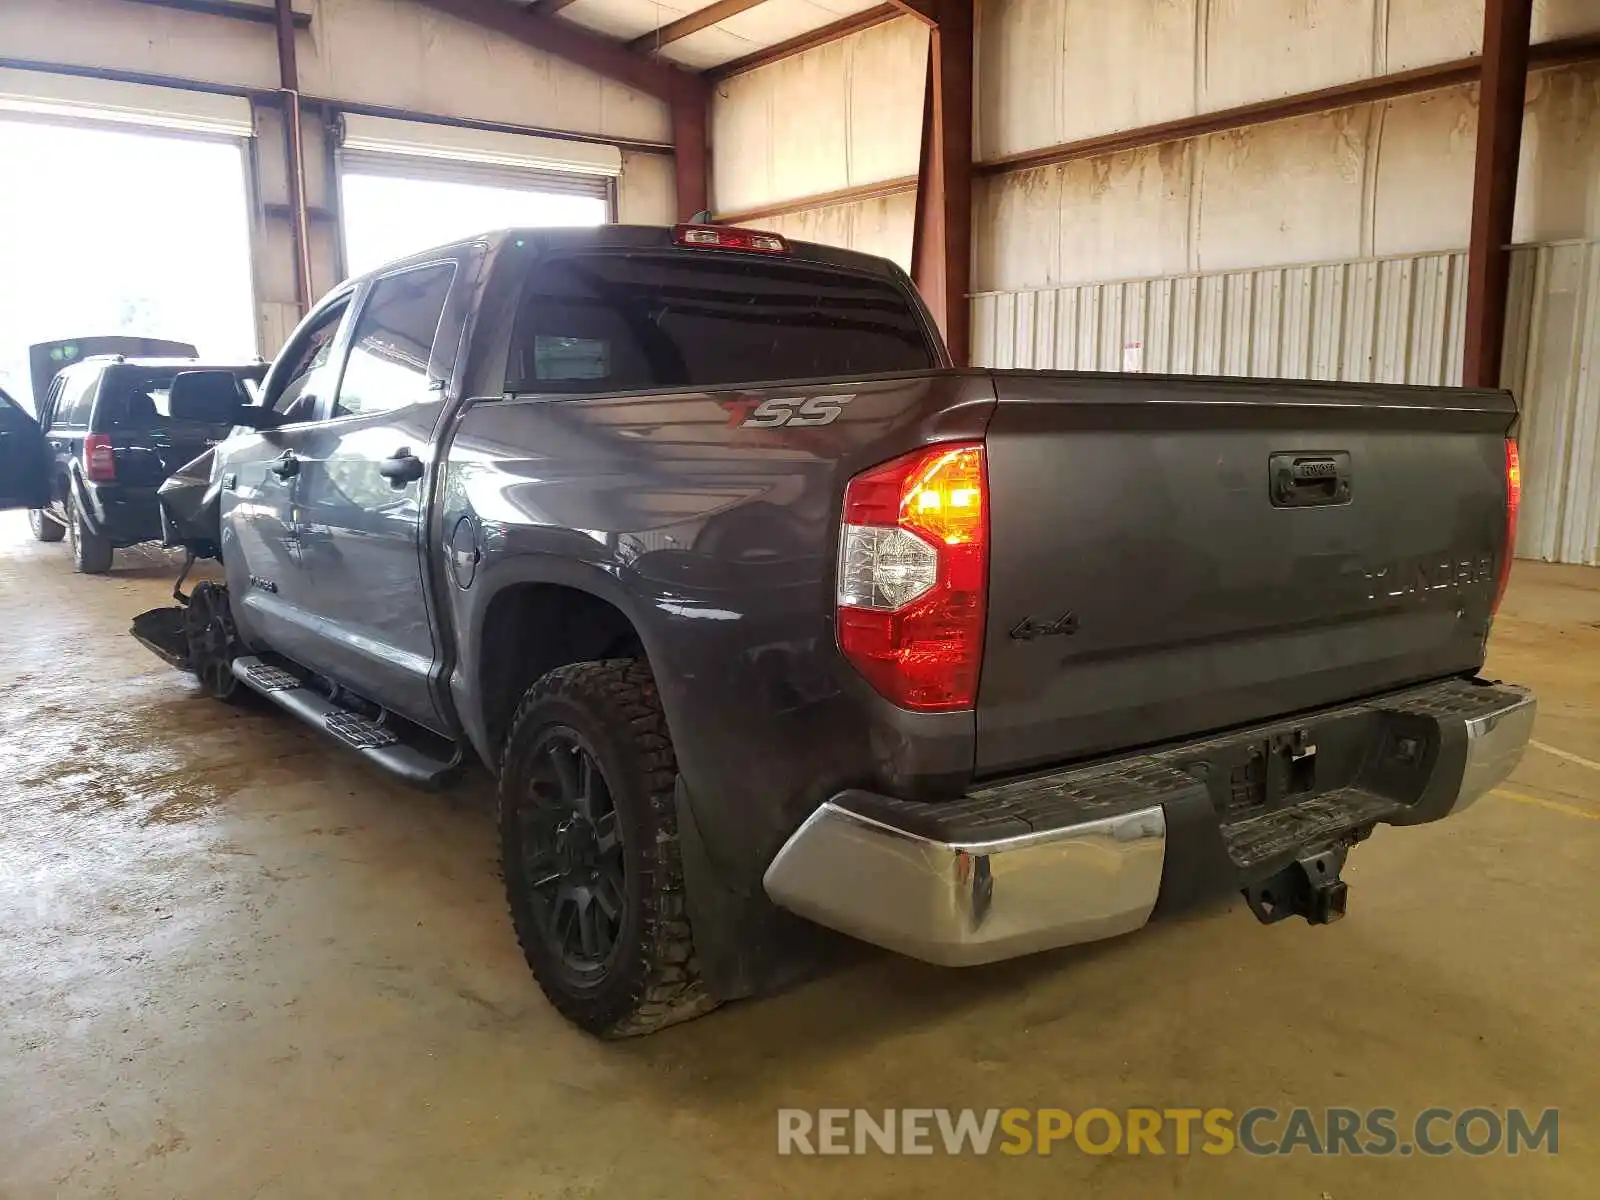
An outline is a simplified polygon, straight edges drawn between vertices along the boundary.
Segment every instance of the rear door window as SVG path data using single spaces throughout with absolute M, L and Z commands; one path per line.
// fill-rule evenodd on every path
M 332 416 L 338 417 L 386 411 L 427 400 L 431 392 L 429 366 L 434 343 L 455 273 L 455 263 L 449 262 L 405 271 L 379 279 L 361 307 L 352 338 L 348 359 L 336 396 Z
M 595 252 L 534 261 L 524 289 L 508 364 L 507 390 L 519 392 L 588 393 L 671 387 L 699 388 L 928 369 L 936 358 L 910 296 L 892 281 L 785 259 L 757 260 L 715 254 L 633 253 Z

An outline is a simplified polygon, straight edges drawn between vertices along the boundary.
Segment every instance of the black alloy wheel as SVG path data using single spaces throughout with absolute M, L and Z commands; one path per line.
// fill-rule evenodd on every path
M 524 823 L 522 852 L 536 926 L 548 952 L 574 983 L 581 983 L 606 970 L 616 953 L 626 900 L 626 870 L 623 845 L 614 801 L 595 753 L 578 731 L 559 725 L 542 730 L 531 755 L 528 782 L 529 819 Z
M 658 690 L 648 664 L 639 658 L 577 662 L 555 668 L 529 685 L 513 715 L 501 753 L 497 790 L 501 859 L 512 924 L 533 975 L 557 1011 L 586 1031 L 607 1038 L 638 1036 L 701 1015 L 717 1005 L 701 977 L 689 919 L 676 820 L 677 765 Z

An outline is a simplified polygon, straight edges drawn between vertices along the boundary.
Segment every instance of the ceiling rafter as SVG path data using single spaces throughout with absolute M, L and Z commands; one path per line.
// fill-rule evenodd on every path
M 643 53 L 658 51 L 663 47 L 766 2 L 766 0 L 715 0 L 715 2 L 637 38 L 628 43 L 629 49 Z
M 699 76 L 627 48 L 624 44 L 593 32 L 577 24 L 550 16 L 548 10 L 530 11 L 513 7 L 498 0 L 419 0 L 424 6 L 504 35 L 533 48 L 550 53 L 643 92 L 668 101 L 677 101 L 702 94 L 706 85 Z
M 712 68 L 706 74 L 716 82 L 768 65 L 907 15 L 905 10 L 891 3 L 886 3 L 847 17 Z
M 935 26 L 939 23 L 935 11 L 933 0 L 889 0 L 890 5 L 904 13 L 913 16 L 930 26 Z

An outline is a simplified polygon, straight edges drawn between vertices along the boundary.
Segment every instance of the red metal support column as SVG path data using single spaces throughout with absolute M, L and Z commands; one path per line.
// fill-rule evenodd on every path
M 1529 51 L 1532 0 L 1487 0 L 1480 82 L 1474 185 L 1467 272 L 1466 336 L 1463 382 L 1468 386 L 1499 387 L 1506 319 L 1509 267 Z
M 913 278 L 943 334 L 953 363 L 966 366 L 970 359 L 969 305 L 971 250 L 973 83 L 973 0 L 930 0 L 936 24 L 931 28 L 912 256 Z
M 709 210 L 709 177 L 710 157 L 709 134 L 711 88 L 708 82 L 700 78 L 686 77 L 675 88 L 669 103 L 674 153 L 675 203 L 677 221 L 688 221 Z
M 294 254 L 296 303 L 302 316 L 309 310 L 313 296 L 310 263 L 309 215 L 307 206 L 300 102 L 296 55 L 294 14 L 289 0 L 275 0 L 275 17 L 280 78 L 280 100 L 284 126 L 286 169 L 291 230 Z

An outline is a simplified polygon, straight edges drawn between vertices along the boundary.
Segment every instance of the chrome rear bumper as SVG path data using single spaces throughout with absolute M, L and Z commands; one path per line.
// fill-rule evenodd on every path
M 944 965 L 972 965 L 1129 932 L 1146 924 L 1156 900 L 1163 869 L 1166 825 L 1160 805 L 1055 830 L 995 841 L 954 844 L 931 840 L 858 814 L 831 800 L 811 815 L 771 864 L 763 882 L 774 902 L 816 922 L 901 953 Z
M 1325 791 L 1231 820 L 1220 813 L 1206 780 L 1188 769 L 1195 759 L 1283 732 L 1284 723 L 1147 755 L 995 787 L 953 803 L 957 820 L 943 819 L 953 806 L 919 805 L 861 792 L 842 792 L 813 812 L 787 841 L 764 873 L 764 888 L 775 903 L 812 921 L 894 951 L 947 966 L 973 965 L 1131 932 L 1147 923 L 1164 895 L 1199 895 L 1196 875 L 1210 874 L 1213 892 L 1242 887 L 1307 850 L 1354 840 L 1376 823 L 1415 824 L 1442 818 L 1467 807 L 1510 774 L 1531 735 L 1536 699 L 1525 689 L 1451 681 L 1299 720 L 1318 729 L 1356 728 L 1367 752 L 1359 774 Z

